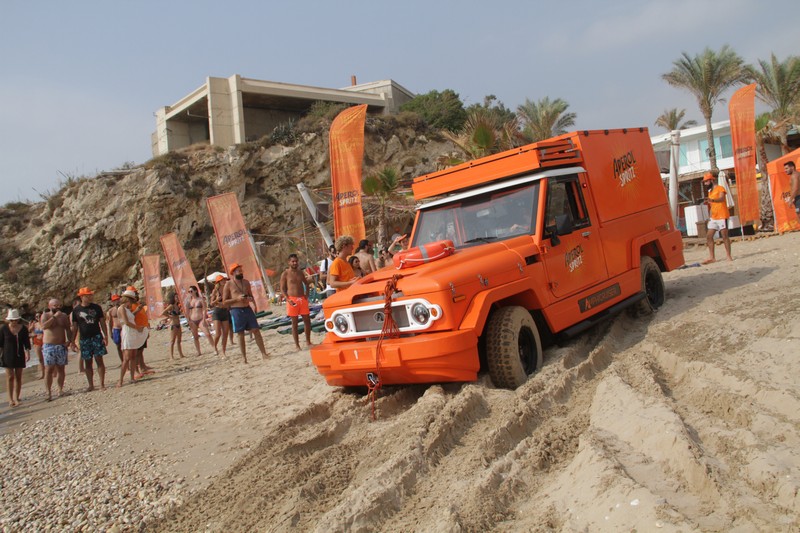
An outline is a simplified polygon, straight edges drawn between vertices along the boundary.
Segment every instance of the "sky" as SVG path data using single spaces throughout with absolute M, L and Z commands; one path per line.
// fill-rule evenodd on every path
M 684 51 L 692 55 L 728 44 L 750 64 L 774 54 L 781 60 L 800 53 L 800 3 L 796 0 L 667 0 L 542 2 L 538 0 L 485 2 L 439 0 L 394 2 L 366 1 L 186 1 L 2 0 L 0 14 L 0 206 L 12 201 L 39 201 L 69 176 L 91 176 L 129 163 L 142 163 L 152 158 L 150 137 L 155 128 L 155 110 L 177 101 L 205 83 L 206 77 L 242 77 L 333 88 L 349 86 L 351 74 L 361 83 L 391 78 L 415 94 L 452 88 L 468 106 L 491 94 L 513 111 L 527 99 L 563 98 L 577 116 L 574 130 L 648 126 L 653 134 L 665 133 L 652 124 L 666 108 L 686 108 L 686 119 L 703 120 L 695 100 L 686 92 L 666 84 L 661 78 Z M 713 120 L 727 120 L 727 104 L 716 107 Z

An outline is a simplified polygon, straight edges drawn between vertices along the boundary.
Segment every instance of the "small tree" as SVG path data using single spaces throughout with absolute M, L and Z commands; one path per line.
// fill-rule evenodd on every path
M 685 109 L 672 108 L 664 111 L 655 121 L 655 126 L 661 127 L 669 131 L 686 129 L 697 125 L 696 120 L 688 120 L 682 123 L 681 122 L 685 114 Z
M 575 124 L 576 114 L 572 112 L 566 113 L 570 104 L 559 98 L 552 100 L 547 96 L 537 101 L 532 101 L 526 98 L 525 103 L 518 107 L 517 114 L 522 126 L 522 134 L 528 142 L 538 142 L 565 133 Z
M 762 101 L 772 108 L 770 115 L 774 132 L 777 136 L 784 156 L 789 152 L 787 137 L 788 131 L 792 125 L 800 122 L 800 56 L 791 56 L 780 63 L 772 53 L 770 62 L 759 60 L 759 68 L 748 66 L 748 71 L 757 84 L 756 94 Z
M 470 112 L 463 127 L 458 133 L 444 132 L 444 135 L 464 153 L 468 160 L 474 159 L 513 148 L 516 144 L 519 133 L 516 118 L 502 123 L 501 115 L 484 108 L 477 108 Z M 457 164 L 461 161 L 453 161 Z
M 404 200 L 404 198 L 399 192 L 400 182 L 398 171 L 391 167 L 387 167 L 364 179 L 362 186 L 364 194 L 374 197 L 379 206 L 378 223 L 378 242 L 382 245 L 386 245 L 387 208 L 387 204 L 393 201 Z

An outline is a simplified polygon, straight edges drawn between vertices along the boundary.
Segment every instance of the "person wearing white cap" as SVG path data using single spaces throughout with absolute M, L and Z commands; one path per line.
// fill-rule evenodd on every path
M 117 386 L 121 388 L 126 371 L 130 371 L 130 377 L 132 384 L 135 380 L 134 373 L 135 362 L 138 351 L 145 343 L 149 335 L 149 329 L 142 326 L 137 326 L 133 312 L 131 310 L 131 304 L 136 301 L 137 297 L 136 292 L 129 290 L 122 292 L 121 302 L 118 308 L 118 316 L 122 325 L 121 340 L 121 345 L 123 352 L 123 360 L 120 370 L 120 377 Z
M 2 356 L 2 365 L 6 370 L 9 406 L 14 407 L 19 405 L 23 371 L 30 358 L 31 345 L 27 328 L 22 325 L 20 313 L 15 309 L 10 309 L 6 318 L 6 323 L 0 329 L 0 339 L 3 347 Z

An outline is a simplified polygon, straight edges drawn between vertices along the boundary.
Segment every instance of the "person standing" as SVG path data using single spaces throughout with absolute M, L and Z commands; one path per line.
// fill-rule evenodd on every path
M 364 275 L 374 272 L 378 269 L 377 264 L 374 258 L 374 248 L 368 239 L 362 239 L 360 242 L 355 254 L 359 258 L 361 270 L 362 270 Z
M 140 301 L 139 292 L 134 286 L 129 286 L 125 289 L 134 295 L 134 300 L 128 309 L 133 313 L 136 326 L 148 330 L 148 337 L 150 327 L 148 314 L 146 305 Z M 142 346 L 137 350 L 132 362 L 133 368 L 137 371 L 140 377 L 146 374 L 151 374 L 155 372 L 152 368 L 146 365 L 143 354 L 146 347 L 147 349 L 147 337 Z
M 29 335 L 32 345 L 32 350 L 36 355 L 40 372 L 39 379 L 43 379 L 45 375 L 45 369 L 42 352 L 43 336 L 43 332 L 41 324 L 41 313 L 35 313 L 35 319 L 29 323 L 28 329 Z
M 201 355 L 199 335 L 199 329 L 203 332 L 209 343 L 216 354 L 220 355 L 215 345 L 207 325 L 207 307 L 205 297 L 201 295 L 197 286 L 190 286 L 189 293 L 186 299 L 184 308 L 189 326 L 194 338 L 194 342 L 197 352 L 197 356 Z
M 348 235 L 342 235 L 336 241 L 336 245 L 337 255 L 331 265 L 328 274 L 328 281 L 329 285 L 339 292 L 353 285 L 357 280 L 352 267 L 348 261 L 348 257 L 352 254 L 354 247 L 354 239 Z
M 792 200 L 796 213 L 800 214 L 800 173 L 796 170 L 796 165 L 793 161 L 789 161 L 784 164 L 784 171 L 790 178 L 790 197 Z
M 329 285 L 328 272 L 332 263 L 336 256 L 336 249 L 335 245 L 331 245 L 327 250 L 325 258 L 319 262 L 320 282 L 322 286 L 326 297 L 330 296 L 337 291 Z
M 77 294 L 81 299 L 81 303 L 74 308 L 72 314 L 72 323 L 73 339 L 76 331 L 80 334 L 80 356 L 84 363 L 85 373 L 88 383 L 87 392 L 94 391 L 94 380 L 93 359 L 97 364 L 98 375 L 100 380 L 100 388 L 105 390 L 105 366 L 102 358 L 107 354 L 108 331 L 104 313 L 101 307 L 92 301 L 94 292 L 87 287 L 82 287 Z M 76 349 L 75 342 L 71 345 Z
M 296 348 L 300 350 L 298 330 L 298 315 L 303 318 L 306 343 L 308 347 L 312 346 L 310 337 L 311 329 L 308 295 L 308 284 L 304 273 L 299 268 L 299 260 L 297 254 L 289 254 L 288 259 L 288 268 L 283 271 L 280 280 L 280 290 L 287 302 L 286 313 L 291 319 L 292 327 L 292 333 Z
M 45 367 L 45 383 L 48 401 L 52 400 L 51 389 L 54 375 L 57 375 L 57 383 L 59 390 L 59 397 L 64 396 L 65 369 L 67 362 L 68 347 L 74 340 L 71 335 L 71 323 L 69 317 L 61 309 L 61 301 L 55 298 L 48 301 L 48 309 L 42 316 L 43 342 L 42 349 Z
M 230 308 L 233 332 L 238 335 L 239 346 L 245 363 L 247 363 L 244 331 L 252 332 L 263 359 L 267 359 L 267 354 L 255 314 L 249 303 L 254 301 L 249 281 L 244 278 L 242 266 L 237 263 L 233 263 L 228 271 L 233 278 L 224 286 L 222 303 Z
M 222 352 L 224 358 L 226 355 L 227 342 L 230 331 L 230 313 L 227 307 L 222 304 L 222 296 L 225 285 L 228 280 L 221 274 L 215 278 L 215 284 L 210 296 L 210 304 L 212 308 L 212 317 L 214 328 L 214 334 L 213 343 L 216 351 L 220 338 L 222 339 Z
M 111 329 L 111 338 L 116 347 L 120 361 L 121 363 L 123 359 L 121 347 L 121 324 L 118 317 L 118 308 L 120 297 L 118 294 L 112 294 L 110 298 L 111 304 L 106 314 L 107 323 Z
M 716 261 L 715 254 L 715 242 L 714 237 L 717 230 L 721 235 L 728 260 L 732 262 L 731 249 L 731 243 L 728 231 L 728 221 L 730 214 L 727 204 L 727 194 L 725 188 L 719 184 L 715 185 L 716 177 L 710 172 L 705 174 L 703 184 L 707 192 L 707 201 L 710 208 L 710 218 L 707 225 L 707 245 L 709 252 L 709 258 L 702 262 L 705 264 L 709 264 Z
M 122 326 L 121 337 L 121 345 L 123 352 L 123 360 L 120 369 L 120 376 L 116 387 L 121 387 L 126 373 L 129 372 L 131 383 L 135 383 L 135 369 L 139 352 L 146 342 L 149 335 L 149 329 L 136 323 L 135 315 L 131 308 L 139 297 L 135 291 L 127 290 L 123 292 L 120 305 L 118 307 L 118 317 Z
M 19 405 L 23 371 L 30 358 L 31 345 L 28 330 L 21 322 L 21 317 L 17 309 L 10 309 L 6 318 L 6 323 L 0 329 L 0 340 L 3 346 L 2 357 L 2 367 L 6 368 L 7 388 L 10 407 L 15 407 Z
M 352 268 L 355 276 L 357 278 L 363 277 L 366 274 L 362 268 L 362 264 L 360 259 L 358 255 L 355 254 L 349 257 L 348 261 Z
M 176 343 L 180 358 L 184 357 L 181 344 L 182 340 L 182 333 L 180 321 L 180 312 L 177 293 L 173 292 L 170 297 L 169 303 L 162 313 L 162 316 L 169 320 L 171 337 L 170 342 L 170 360 L 174 360 L 174 350 Z

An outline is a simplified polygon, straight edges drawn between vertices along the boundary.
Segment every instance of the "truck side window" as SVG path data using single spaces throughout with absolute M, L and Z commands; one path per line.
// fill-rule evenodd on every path
M 581 189 L 580 184 L 576 175 L 572 175 L 561 178 L 557 178 L 549 180 L 546 213 L 546 227 L 554 225 L 557 216 L 568 214 L 572 221 L 573 227 L 577 229 L 583 227 L 589 226 L 590 224 Z

